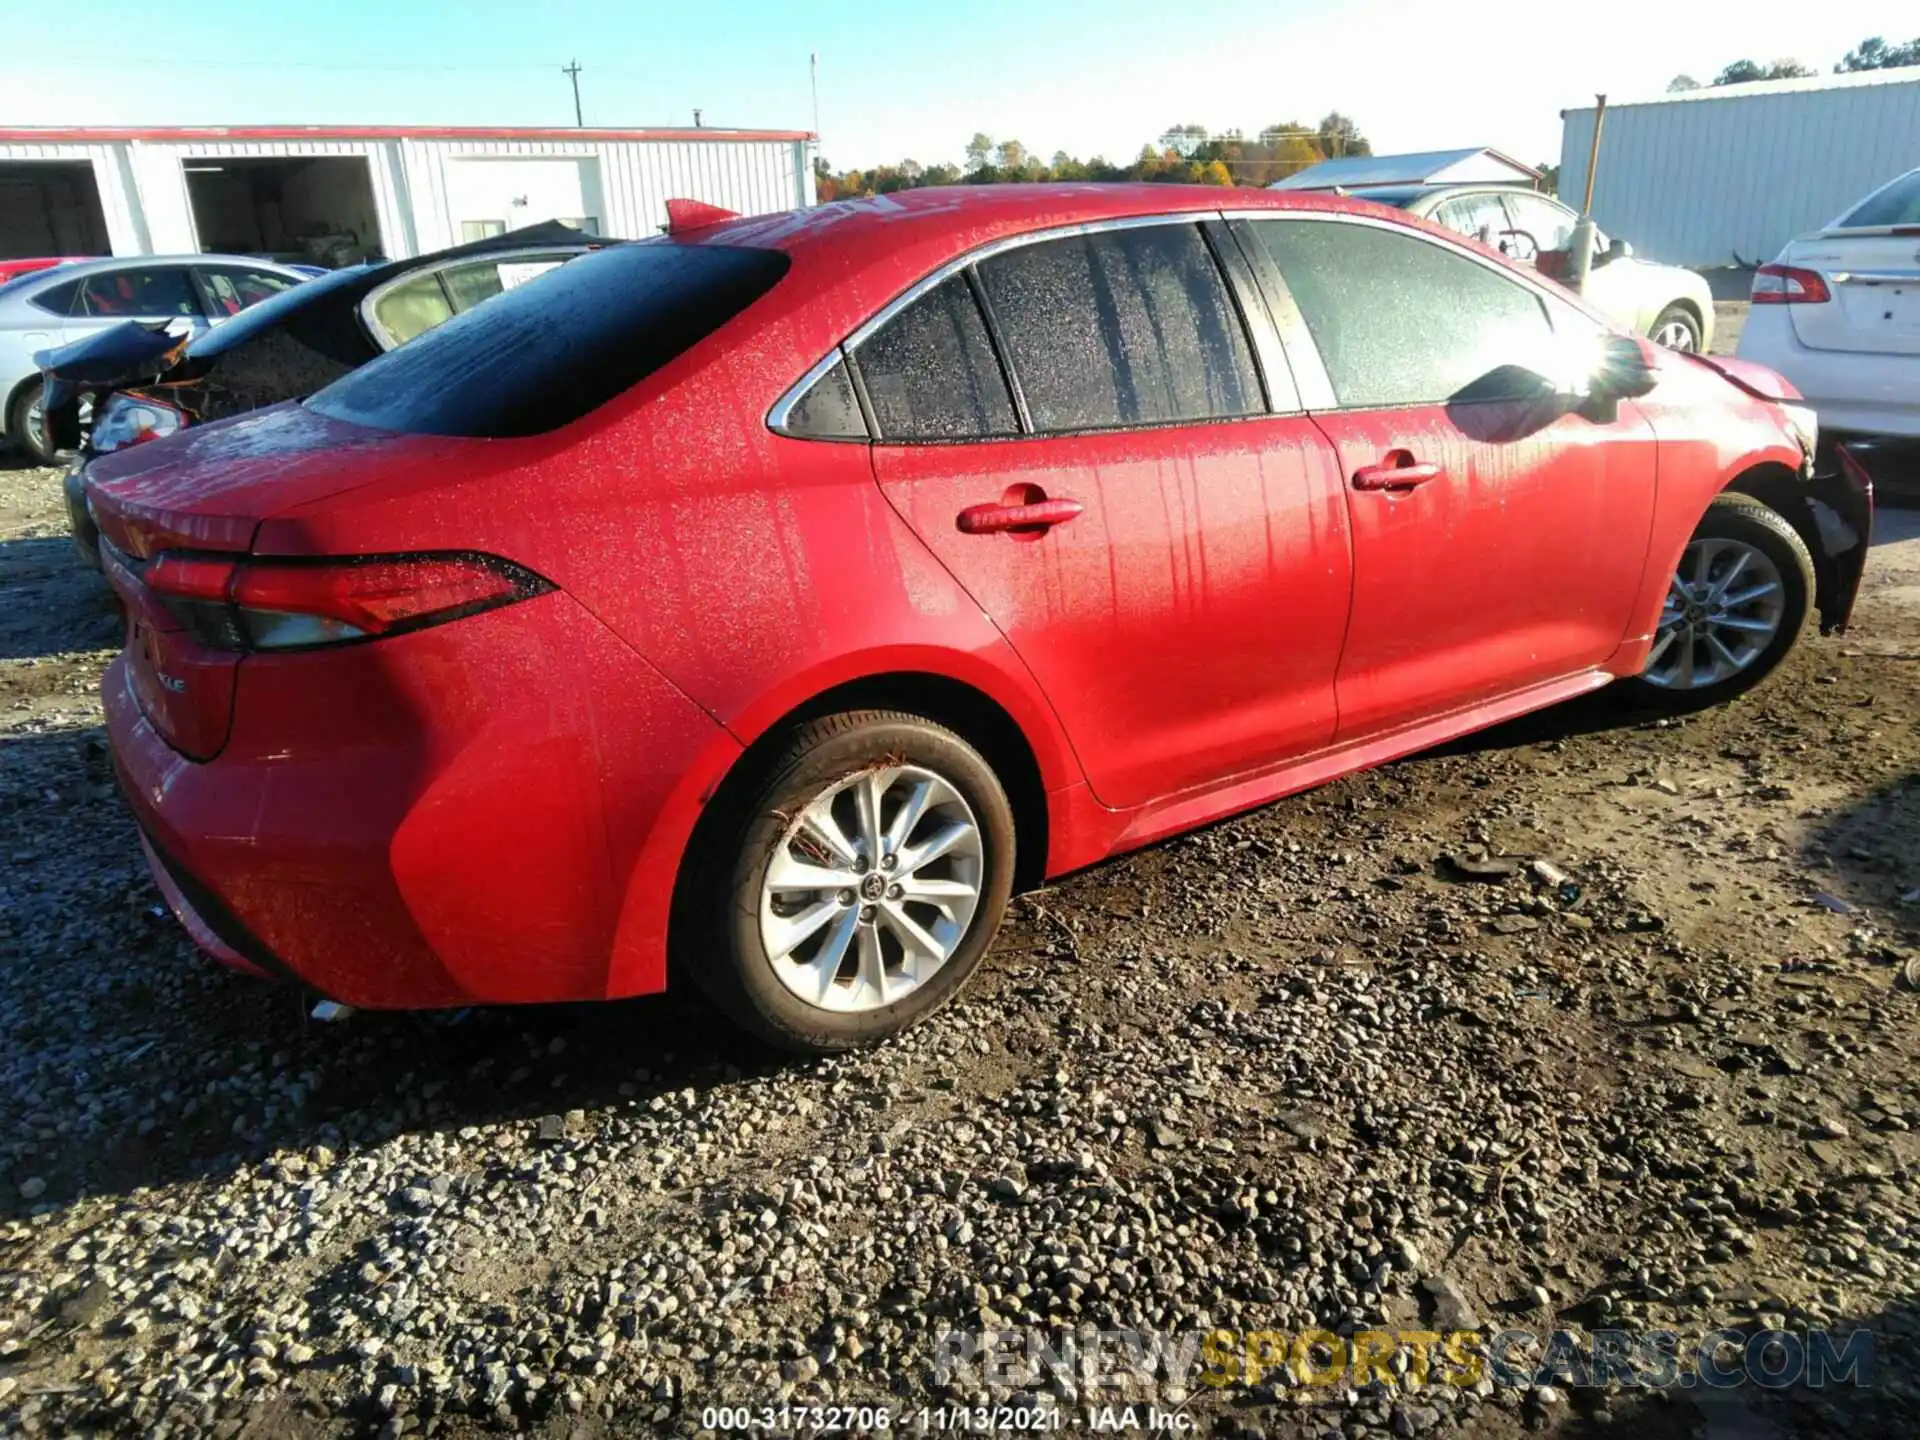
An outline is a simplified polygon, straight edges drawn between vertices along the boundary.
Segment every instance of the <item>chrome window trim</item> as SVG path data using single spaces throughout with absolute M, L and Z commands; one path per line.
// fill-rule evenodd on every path
M 788 428 L 792 412 L 816 383 L 847 357 L 844 345 L 836 345 L 818 361 L 777 401 L 767 415 L 767 425 L 773 432 L 790 438 L 837 443 L 870 443 L 871 436 L 829 436 L 796 434 Z
M 862 324 L 786 391 L 768 412 L 767 425 L 776 433 L 792 436 L 784 425 L 810 386 L 815 384 L 843 351 L 851 362 L 858 347 L 907 307 L 953 277 L 994 256 L 1018 248 L 1074 236 L 1168 225 L 1198 225 L 1222 216 L 1212 209 L 1111 218 L 1046 228 L 992 240 L 944 263 L 902 291 Z M 1042 438 L 1037 436 L 980 437 L 981 439 Z M 1222 282 L 1232 294 L 1230 285 L 1223 275 Z
M 390 353 L 401 345 L 377 318 L 377 305 L 388 293 L 425 275 L 439 276 L 446 271 L 466 264 L 483 262 L 510 263 L 519 260 L 564 256 L 558 262 L 563 265 L 600 247 L 588 246 L 556 247 L 547 245 L 445 258 L 441 263 L 408 271 L 382 283 L 364 296 L 358 307 L 361 321 L 384 353 Z

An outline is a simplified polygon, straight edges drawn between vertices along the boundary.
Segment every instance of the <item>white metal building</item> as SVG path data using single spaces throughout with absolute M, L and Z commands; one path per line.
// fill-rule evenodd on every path
M 1610 102 L 1605 113 L 1592 210 L 1601 231 L 1628 239 L 1640 254 L 1664 262 L 1699 267 L 1770 262 L 1790 238 L 1830 222 L 1882 183 L 1920 165 L 1920 67 L 1699 89 L 1636 102 Z M 1577 208 L 1583 195 L 1595 110 L 1591 107 L 1564 111 L 1559 194 Z
M 372 256 L 402 258 L 556 217 L 612 238 L 639 238 L 659 232 L 669 197 L 693 198 L 751 215 L 812 204 L 808 132 L 708 129 L 467 129 L 384 127 L 0 129 L 0 257 L 54 254 L 154 254 L 228 251 L 341 264 Z
M 1311 190 L 1398 185 L 1456 184 L 1505 184 L 1531 186 L 1541 180 L 1540 172 L 1496 150 L 1484 146 L 1443 151 L 1342 158 L 1323 160 L 1267 187 L 1278 190 Z

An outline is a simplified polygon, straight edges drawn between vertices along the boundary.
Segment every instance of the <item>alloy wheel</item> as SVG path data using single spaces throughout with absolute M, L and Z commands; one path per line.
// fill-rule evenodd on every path
M 1692 353 L 1696 347 L 1694 331 L 1684 320 L 1673 319 L 1659 326 L 1652 337 L 1655 343 L 1669 349 L 1685 353 Z
M 1785 611 L 1785 589 L 1778 567 L 1763 551 L 1739 540 L 1704 537 L 1689 544 L 1670 586 L 1644 676 L 1652 685 L 1677 690 L 1698 690 L 1717 685 L 1748 669 L 1767 649 L 1779 631 Z
M 835 1012 L 868 1011 L 896 1003 L 928 982 L 950 959 L 967 935 L 978 908 L 984 872 L 982 831 L 966 799 L 953 784 L 931 769 L 910 765 L 878 765 L 837 781 L 809 802 L 783 833 L 767 867 L 760 900 L 760 935 L 775 974 L 785 988 L 808 1005 Z

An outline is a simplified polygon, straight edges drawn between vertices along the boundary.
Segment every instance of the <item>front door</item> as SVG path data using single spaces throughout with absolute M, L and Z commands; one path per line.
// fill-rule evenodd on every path
M 1242 319 L 1198 226 L 1168 222 L 1048 240 L 1003 251 L 929 292 L 856 347 L 856 362 L 879 433 L 873 460 L 882 491 L 1006 636 L 1050 698 L 1101 803 L 1128 808 L 1325 746 L 1335 731 L 1333 687 L 1350 583 L 1347 519 L 1333 447 L 1307 417 L 1269 414 Z M 1009 390 L 981 305 L 985 301 L 1017 390 Z
M 1333 218 L 1246 221 L 1252 244 L 1273 261 L 1296 322 L 1289 326 L 1289 351 L 1306 388 L 1326 387 L 1316 418 L 1339 452 L 1351 520 L 1355 561 L 1352 611 L 1337 680 L 1341 739 L 1358 738 L 1597 667 L 1615 653 L 1629 625 L 1649 544 L 1655 494 L 1653 429 L 1629 403 L 1605 424 L 1567 410 L 1568 371 L 1597 350 L 1599 327 L 1568 305 L 1558 305 L 1493 264 L 1409 230 Z

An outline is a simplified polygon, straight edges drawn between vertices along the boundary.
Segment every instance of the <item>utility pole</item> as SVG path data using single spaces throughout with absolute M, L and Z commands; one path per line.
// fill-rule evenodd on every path
M 561 72 L 569 77 L 572 83 L 574 101 L 576 113 L 576 127 L 584 128 L 581 106 L 578 77 L 582 70 L 575 59 L 570 62 L 569 66 L 561 68 Z
M 1566 284 L 1577 293 L 1585 294 L 1591 269 L 1597 228 L 1590 212 L 1594 192 L 1597 164 L 1607 102 L 1605 94 L 1597 94 L 1593 131 L 1591 139 L 1582 208 L 1569 240 L 1570 252 Z
M 810 82 L 812 98 L 813 128 L 816 146 L 819 144 L 820 134 L 818 90 L 818 59 L 817 52 L 810 52 Z

